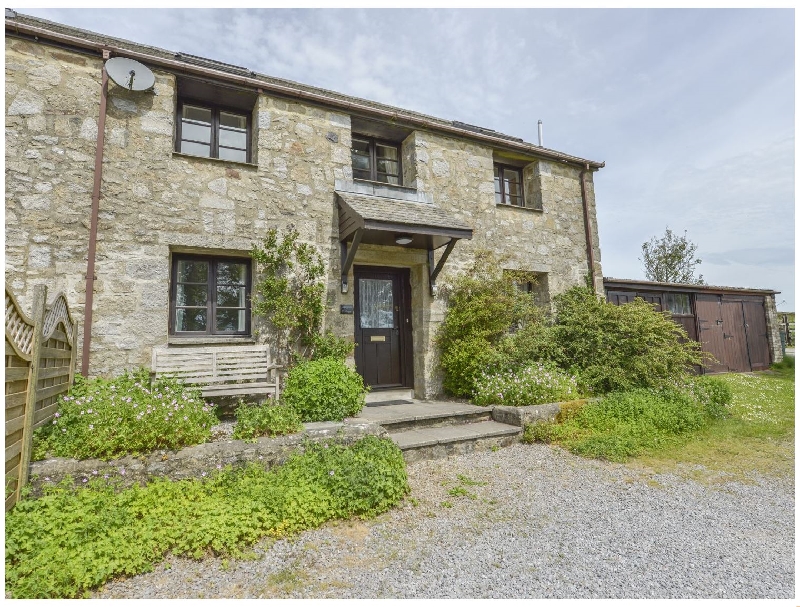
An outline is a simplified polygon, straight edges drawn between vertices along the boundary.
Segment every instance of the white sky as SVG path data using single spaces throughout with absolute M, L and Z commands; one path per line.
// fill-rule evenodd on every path
M 536 143 L 538 118 L 544 120 L 544 146 L 607 164 L 594 176 L 604 276 L 643 279 L 640 244 L 670 228 L 698 244 L 699 269 L 708 284 L 776 289 L 779 310 L 794 311 L 794 203 L 795 17 L 793 9 L 617 9 L 305 10 L 270 9 L 186 10 L 35 9 L 18 7 L 19 12 L 175 51 L 181 51 L 246 67 L 252 70 L 449 119 L 480 125 Z

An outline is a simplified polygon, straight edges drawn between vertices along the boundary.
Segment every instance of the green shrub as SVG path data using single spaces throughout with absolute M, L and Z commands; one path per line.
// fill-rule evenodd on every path
M 210 429 L 217 421 L 213 407 L 203 402 L 198 389 L 187 387 L 177 380 L 165 378 L 156 380 L 151 387 L 148 370 L 141 369 L 110 380 L 100 378 L 85 380 L 79 376 L 69 395 L 61 398 L 58 410 L 52 422 L 35 432 L 33 458 L 57 457 L 110 459 L 124 455 L 148 453 L 160 449 L 171 450 L 208 441 Z
M 236 422 L 233 433 L 233 439 L 252 439 L 264 436 L 279 436 L 298 432 L 302 430 L 302 425 L 300 417 L 294 409 L 283 404 L 273 405 L 252 405 L 244 403 L 240 403 L 236 410 Z
M 493 405 L 525 406 L 578 399 L 579 395 L 575 379 L 552 365 L 545 365 L 541 363 L 534 363 L 517 371 L 510 371 L 493 374 L 485 374 L 478 380 L 473 402 L 480 406 Z
M 311 359 L 316 360 L 324 358 L 335 358 L 342 361 L 346 360 L 349 355 L 353 353 L 355 345 L 354 342 L 340 338 L 328 330 L 324 335 L 315 334 L 312 339 L 312 350 Z
M 656 313 L 650 304 L 638 298 L 631 303 L 619 306 L 603 301 L 591 289 L 575 287 L 555 298 L 556 320 L 551 337 L 559 345 L 554 351 L 557 363 L 563 368 L 570 369 L 578 376 L 580 386 L 595 393 L 605 393 L 636 388 L 673 385 L 684 378 L 691 366 L 703 362 L 699 343 L 689 340 L 685 331 L 670 319 L 669 313 Z
M 561 423 L 533 424 L 525 428 L 523 439 L 527 442 L 555 442 L 579 455 L 615 461 L 623 461 L 628 458 L 668 444 L 705 427 L 709 419 L 706 409 L 689 393 L 673 389 L 635 389 L 630 391 L 610 393 L 598 401 L 589 402 L 563 419 Z
M 303 362 L 292 368 L 287 375 L 285 387 L 281 397 L 282 403 L 296 410 L 304 422 L 341 420 L 359 414 L 364 404 L 366 391 L 362 377 L 340 360 L 332 358 L 321 359 Z
M 529 277 L 513 272 L 503 272 L 501 261 L 486 251 L 477 251 L 473 266 L 465 273 L 442 285 L 441 294 L 447 303 L 447 313 L 437 332 L 436 341 L 440 354 L 440 363 L 443 373 L 443 388 L 451 395 L 465 397 L 473 396 L 477 379 L 486 371 L 496 371 L 509 366 L 510 358 L 506 355 L 514 349 L 508 342 L 508 335 L 513 330 L 520 331 L 532 324 L 541 322 L 544 313 L 535 305 L 533 296 L 520 290 L 516 282 Z
M 443 387 L 446 392 L 454 396 L 465 397 L 471 397 L 476 391 L 478 382 L 484 373 L 498 370 L 503 367 L 503 357 L 499 352 L 484 340 L 478 337 L 450 342 L 440 355 L 440 365 L 445 372 L 443 379 Z
M 119 491 L 96 480 L 84 489 L 55 488 L 38 500 L 23 500 L 6 515 L 6 593 L 15 598 L 77 597 L 112 578 L 146 572 L 167 553 L 200 558 L 208 554 L 236 556 L 264 536 L 283 536 L 320 525 L 329 519 L 374 516 L 394 506 L 409 491 L 403 458 L 399 449 L 389 440 L 368 436 L 349 447 L 312 445 L 280 467 L 269 471 L 255 465 L 236 471 L 226 470 L 203 482 L 195 480 L 177 481 L 159 480 Z

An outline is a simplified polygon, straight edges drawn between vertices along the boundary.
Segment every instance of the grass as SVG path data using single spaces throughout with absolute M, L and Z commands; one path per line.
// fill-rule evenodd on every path
M 772 371 L 752 374 L 730 374 L 718 376 L 729 385 L 733 393 L 730 416 L 716 421 L 684 443 L 648 453 L 637 458 L 634 462 L 656 471 L 673 471 L 677 469 L 703 480 L 747 479 L 752 472 L 782 478 L 794 478 L 795 383 L 793 358 L 788 358 L 783 364 L 774 366 Z M 687 464 L 694 466 L 687 471 Z

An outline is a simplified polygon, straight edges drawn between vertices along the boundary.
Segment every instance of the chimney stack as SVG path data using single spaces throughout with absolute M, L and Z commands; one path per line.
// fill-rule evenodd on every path
M 542 119 L 538 120 L 538 143 L 539 147 L 543 147 L 543 126 Z

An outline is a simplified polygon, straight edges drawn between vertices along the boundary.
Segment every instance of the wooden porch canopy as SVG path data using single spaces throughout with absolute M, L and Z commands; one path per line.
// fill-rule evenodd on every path
M 445 211 L 429 203 L 404 200 L 365 194 L 337 191 L 339 214 L 339 236 L 341 244 L 341 269 L 342 293 L 348 292 L 347 275 L 353 263 L 358 247 L 362 243 L 428 250 L 430 286 L 432 293 L 435 281 L 458 239 L 472 239 L 472 228 Z M 434 249 L 446 247 L 438 262 L 434 264 Z M 397 242 L 405 238 L 411 241 L 403 244 Z

